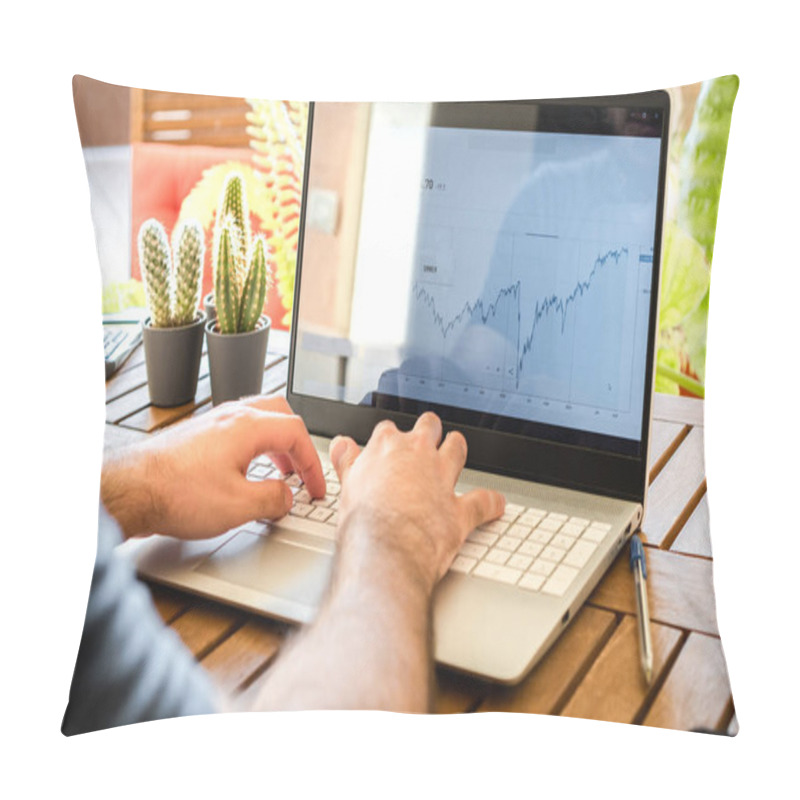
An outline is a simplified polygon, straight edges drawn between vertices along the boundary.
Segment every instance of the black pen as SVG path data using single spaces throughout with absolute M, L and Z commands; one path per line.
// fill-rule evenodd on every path
M 640 650 L 642 667 L 647 684 L 651 683 L 653 667 L 653 654 L 647 595 L 647 573 L 643 546 L 639 534 L 634 534 L 631 540 L 630 559 L 630 567 L 634 574 L 636 592 Z

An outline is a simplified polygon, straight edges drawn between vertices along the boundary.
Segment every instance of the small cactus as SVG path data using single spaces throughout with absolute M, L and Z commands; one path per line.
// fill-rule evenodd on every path
M 249 219 L 242 178 L 239 173 L 232 173 L 226 180 L 220 199 L 215 226 L 213 262 L 214 270 L 214 291 L 219 329 L 222 334 L 242 333 L 254 330 L 262 314 L 267 292 L 271 282 L 267 258 L 268 246 L 263 236 L 256 237 L 251 246 Z
M 174 233 L 172 253 L 163 224 L 152 218 L 144 222 L 140 228 L 138 240 L 139 257 L 145 284 L 146 297 L 153 327 L 163 328 L 187 325 L 195 320 L 199 306 L 204 254 L 204 238 L 202 226 L 194 220 L 187 220 L 178 227 Z
M 171 257 L 166 233 L 162 224 L 154 219 L 148 219 L 140 228 L 138 240 L 139 257 L 144 279 L 147 304 L 150 311 L 151 322 L 154 327 L 169 327 L 171 323 L 171 304 L 170 291 Z
M 203 228 L 196 220 L 186 220 L 177 227 L 173 235 L 173 246 L 175 270 L 175 292 L 173 308 L 173 325 L 186 325 L 194 322 L 200 302 L 205 245 Z

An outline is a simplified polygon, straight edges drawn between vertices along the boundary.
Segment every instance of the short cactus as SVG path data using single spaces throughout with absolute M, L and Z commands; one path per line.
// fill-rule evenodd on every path
M 196 317 L 200 302 L 205 247 L 203 227 L 196 220 L 186 220 L 177 227 L 173 235 L 173 251 L 175 255 L 175 291 L 173 307 L 173 325 L 189 325 Z
M 171 253 L 165 228 L 158 220 L 150 218 L 141 225 L 138 240 L 139 258 L 145 285 L 145 291 L 152 325 L 159 328 L 183 326 L 191 323 L 195 320 L 199 306 L 205 245 L 202 226 L 194 220 L 187 220 L 176 229 Z
M 267 258 L 268 246 L 264 236 L 257 236 L 251 245 L 249 218 L 242 177 L 237 173 L 232 173 L 226 180 L 218 207 L 214 238 L 214 295 L 220 333 L 226 334 L 248 332 L 254 330 L 262 314 L 267 292 L 271 282 Z

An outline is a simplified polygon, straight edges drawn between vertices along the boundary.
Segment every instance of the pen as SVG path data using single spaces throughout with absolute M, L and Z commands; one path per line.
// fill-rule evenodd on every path
M 641 661 L 646 683 L 650 683 L 652 677 L 653 663 L 653 655 L 647 595 L 647 573 L 643 546 L 639 534 L 634 534 L 631 540 L 630 555 L 630 567 L 634 574 L 637 603 L 637 612 Z

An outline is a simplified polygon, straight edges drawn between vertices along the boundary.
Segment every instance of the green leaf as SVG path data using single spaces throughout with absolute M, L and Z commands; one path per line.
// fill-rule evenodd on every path
M 710 271 L 706 262 L 703 249 L 694 239 L 683 231 L 675 223 L 667 221 L 664 227 L 662 271 L 660 296 L 659 329 L 663 331 L 679 326 L 701 303 L 708 292 L 710 280 Z

